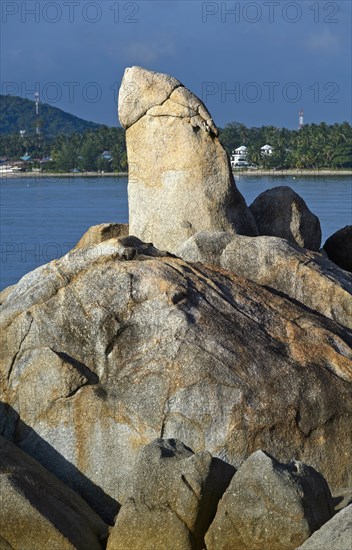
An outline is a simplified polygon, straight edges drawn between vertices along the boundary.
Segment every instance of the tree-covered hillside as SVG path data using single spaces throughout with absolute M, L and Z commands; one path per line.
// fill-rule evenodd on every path
M 5 135 L 20 133 L 20 130 L 25 130 L 27 135 L 34 134 L 36 123 L 35 102 L 30 100 L 15 96 L 6 95 L 0 95 L 0 134 Z M 81 133 L 87 130 L 93 130 L 99 128 L 100 125 L 95 123 L 86 121 L 47 104 L 40 104 L 40 115 L 39 120 L 41 132 L 45 137 L 55 137 L 60 134 L 70 135 L 74 133 Z
M 352 169 L 352 126 L 346 122 L 329 125 L 323 123 L 306 125 L 300 130 L 291 130 L 269 126 L 249 128 L 242 124 L 233 122 L 220 129 L 220 140 L 229 154 L 240 145 L 246 145 L 248 149 L 247 161 L 261 169 Z M 29 170 L 34 167 L 50 172 L 89 171 L 127 171 L 128 165 L 124 128 L 113 128 L 102 125 L 94 129 L 88 129 L 83 132 L 77 131 L 69 135 L 62 133 L 53 137 L 26 133 L 22 138 L 18 132 L 7 135 L 0 135 L 0 159 L 17 161 L 27 153 L 31 158 L 25 165 L 25 169 Z M 270 144 L 273 149 L 272 155 L 261 155 L 261 147 L 265 144 Z

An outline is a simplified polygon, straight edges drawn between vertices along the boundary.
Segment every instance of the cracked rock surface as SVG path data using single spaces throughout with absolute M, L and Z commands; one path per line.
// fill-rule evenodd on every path
M 351 371 L 352 367 L 351 332 L 339 324 L 229 271 L 189 263 L 132 237 L 111 239 L 95 245 L 75 250 L 27 275 L 6 294 L 1 307 L 0 434 L 14 442 L 81 495 L 105 521 L 112 523 L 120 505 L 129 498 L 130 480 L 140 449 L 159 437 L 179 439 L 195 453 L 206 451 L 237 467 L 255 450 L 263 448 L 281 461 L 301 460 L 313 466 L 325 476 L 335 494 L 351 483 L 352 474 L 349 453 L 352 446 L 351 420 L 352 406 Z
M 216 265 L 232 271 L 261 285 L 274 289 L 299 302 L 305 306 L 352 329 L 352 275 L 341 269 L 321 254 L 301 248 L 281 238 L 261 236 L 253 238 L 222 232 L 199 232 L 182 244 L 178 251 L 179 255 L 187 261 Z M 351 375 L 346 374 L 350 380 Z
M 199 230 L 216 230 L 249 235 L 257 235 L 255 221 L 235 183 L 226 153 L 218 139 L 218 131 L 208 111 L 202 101 L 175 79 L 165 74 L 148 71 L 139 67 L 126 68 L 119 94 L 119 115 L 121 123 L 126 129 L 126 138 L 129 168 L 128 198 L 129 202 L 129 230 L 131 234 L 162 249 L 174 252 L 182 242 Z
M 185 549 L 202 550 L 204 546 L 204 536 L 208 527 L 215 515 L 217 505 L 235 472 L 235 468 L 220 460 L 212 457 L 209 452 L 203 451 L 195 454 L 180 441 L 172 439 L 166 440 L 158 439 L 143 448 L 138 458 L 131 480 L 130 497 L 122 507 L 109 539 L 108 550 L 172 548 L 181 543 L 180 548 Z M 130 525 L 136 525 L 133 530 Z M 156 527 L 151 530 L 151 524 Z
M 266 453 L 260 450 L 249 457 L 241 466 L 232 479 L 219 504 L 215 518 L 206 535 L 206 550 L 226 550 L 230 548 L 238 548 L 242 550 L 293 550 L 333 516 L 333 503 L 329 489 L 324 478 L 312 468 L 301 462 L 294 461 L 288 464 L 282 464 Z

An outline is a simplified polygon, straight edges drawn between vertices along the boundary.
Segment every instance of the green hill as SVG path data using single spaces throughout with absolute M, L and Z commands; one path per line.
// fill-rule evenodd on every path
M 17 133 L 21 130 L 25 130 L 27 135 L 32 135 L 35 131 L 36 118 L 35 109 L 35 102 L 15 96 L 6 95 L 0 95 L 0 135 L 5 135 Z M 52 106 L 44 103 L 40 105 L 40 125 L 42 134 L 47 137 L 55 137 L 60 134 L 65 134 L 82 133 L 87 130 L 99 129 L 100 125 L 95 123 L 86 121 Z

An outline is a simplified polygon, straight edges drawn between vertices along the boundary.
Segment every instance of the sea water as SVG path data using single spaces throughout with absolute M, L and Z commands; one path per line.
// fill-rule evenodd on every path
M 23 176 L 19 178 L 0 178 L 1 217 L 0 222 L 1 238 L 0 289 L 16 283 L 22 276 L 39 266 L 65 254 L 71 249 L 90 226 L 106 222 L 117 222 L 124 223 L 128 222 L 127 177 L 69 178 L 30 178 Z M 281 185 L 288 185 L 303 197 L 309 207 L 320 219 L 323 235 L 322 242 L 339 228 L 352 224 L 352 182 L 350 177 L 272 177 L 236 176 L 236 183 L 249 205 L 263 190 Z

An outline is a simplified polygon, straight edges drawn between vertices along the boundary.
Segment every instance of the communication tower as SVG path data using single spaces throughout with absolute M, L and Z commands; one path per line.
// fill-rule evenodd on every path
M 298 129 L 302 129 L 304 124 L 304 113 L 302 108 L 299 113 L 299 124 Z
M 39 94 L 37 91 L 34 95 L 35 99 L 36 111 L 36 133 L 38 137 L 40 133 L 39 120 Z

